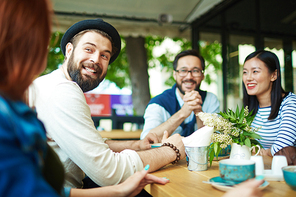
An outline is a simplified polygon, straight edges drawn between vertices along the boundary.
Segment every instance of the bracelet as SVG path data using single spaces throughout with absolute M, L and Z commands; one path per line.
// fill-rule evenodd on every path
M 171 144 L 167 142 L 168 143 L 165 143 L 161 146 L 168 146 L 173 149 L 176 153 L 176 157 L 177 155 L 176 160 L 175 160 L 171 163 L 173 164 L 177 163 L 180 159 L 181 154 L 179 153 L 179 149 L 177 149 L 177 147 L 172 144 Z

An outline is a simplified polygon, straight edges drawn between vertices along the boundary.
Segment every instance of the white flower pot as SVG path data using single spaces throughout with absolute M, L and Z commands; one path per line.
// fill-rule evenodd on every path
M 241 145 L 236 143 L 232 143 L 231 147 L 230 158 L 231 159 L 242 159 L 249 160 L 251 156 L 251 151 L 257 146 L 259 149 L 257 153 L 254 155 L 257 156 L 259 154 L 260 150 L 260 146 L 258 145 L 251 147 L 251 148 L 245 145 L 241 146 Z

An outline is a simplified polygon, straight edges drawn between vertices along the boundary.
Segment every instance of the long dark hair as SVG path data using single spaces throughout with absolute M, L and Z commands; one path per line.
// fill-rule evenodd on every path
M 277 79 L 272 83 L 271 98 L 271 111 L 268 120 L 275 119 L 278 114 L 279 109 L 283 98 L 281 93 L 285 93 L 285 92 L 281 86 L 281 77 L 280 66 L 278 58 L 275 54 L 269 51 L 261 50 L 252 53 L 247 56 L 244 62 L 244 63 L 249 60 L 253 58 L 257 58 L 258 59 L 264 63 L 268 69 L 270 73 L 273 73 L 276 69 L 277 71 Z M 256 96 L 254 95 L 248 95 L 244 84 L 243 87 L 243 99 L 244 107 L 248 105 L 249 111 L 253 110 L 253 114 L 256 114 L 258 110 L 259 103 Z

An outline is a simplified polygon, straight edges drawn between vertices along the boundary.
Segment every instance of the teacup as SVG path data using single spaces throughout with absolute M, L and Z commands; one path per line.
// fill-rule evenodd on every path
M 231 181 L 237 183 L 239 183 L 255 177 L 255 161 L 250 160 L 232 159 L 226 159 L 219 161 L 219 163 L 220 177 L 226 181 Z
M 296 191 L 296 165 L 292 166 L 287 166 L 282 168 L 284 179 L 287 184 L 294 190 Z

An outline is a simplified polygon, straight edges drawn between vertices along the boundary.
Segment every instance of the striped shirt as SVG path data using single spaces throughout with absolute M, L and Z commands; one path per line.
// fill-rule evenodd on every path
M 280 150 L 285 147 L 290 146 L 296 146 L 296 95 L 290 92 L 283 100 L 279 109 L 278 116 L 272 120 L 268 120 L 269 114 L 270 116 L 271 107 L 259 108 L 251 127 L 262 127 L 257 133 L 263 138 L 260 141 L 264 149 L 271 149 L 271 154 L 273 155 Z

